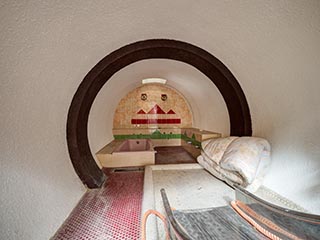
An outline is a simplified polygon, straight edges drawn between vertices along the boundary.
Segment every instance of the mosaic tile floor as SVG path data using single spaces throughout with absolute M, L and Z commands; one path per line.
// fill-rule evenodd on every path
M 143 191 L 143 181 L 144 173 L 141 171 L 135 171 L 131 172 L 114 172 L 110 174 L 107 180 L 102 188 L 87 191 L 78 204 L 57 232 L 52 238 L 52 240 L 65 240 L 69 239 L 76 240 L 101 240 L 114 239 L 129 240 L 140 239 L 140 220 Z

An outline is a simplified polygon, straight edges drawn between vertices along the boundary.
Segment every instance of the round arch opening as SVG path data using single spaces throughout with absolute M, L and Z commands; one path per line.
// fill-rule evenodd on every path
M 105 176 L 97 165 L 91 153 L 88 138 L 87 128 L 90 109 L 97 95 L 103 86 L 111 77 L 114 74 L 123 68 L 135 62 L 148 59 L 168 59 L 180 61 L 191 65 L 208 77 L 216 86 L 221 94 L 226 104 L 229 116 L 230 126 L 230 135 L 237 136 L 252 136 L 251 118 L 247 100 L 237 80 L 224 64 L 208 52 L 196 46 L 183 42 L 175 40 L 159 39 L 152 39 L 137 42 L 127 45 L 109 54 L 93 67 L 80 84 L 74 96 L 69 109 L 67 123 L 67 141 L 70 157 L 76 172 L 84 184 L 91 188 L 99 187 L 103 183 Z

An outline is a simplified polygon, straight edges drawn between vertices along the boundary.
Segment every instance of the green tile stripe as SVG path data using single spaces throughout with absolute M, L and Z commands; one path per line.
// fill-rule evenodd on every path
M 161 132 L 157 131 L 151 134 L 139 134 L 121 135 L 114 135 L 114 139 L 118 140 L 133 139 L 181 139 L 187 142 L 191 142 L 191 144 L 197 146 L 201 147 L 201 142 L 200 142 L 196 140 L 194 134 L 191 138 L 184 134 L 162 134 Z
M 181 136 L 181 140 L 182 139 L 187 142 L 191 142 L 192 145 L 201 147 L 201 142 L 197 141 L 194 134 L 193 134 L 191 138 L 184 134 L 182 134 Z

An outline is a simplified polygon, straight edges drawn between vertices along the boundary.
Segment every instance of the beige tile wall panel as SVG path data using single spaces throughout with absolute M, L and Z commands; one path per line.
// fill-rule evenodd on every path
M 122 98 L 117 107 L 115 113 L 113 123 L 113 128 L 130 128 L 134 127 L 153 128 L 162 127 L 160 128 L 185 127 L 191 127 L 193 124 L 193 117 L 191 108 L 185 98 L 176 90 L 166 85 L 160 84 L 145 84 L 135 89 Z M 131 124 L 131 119 L 146 119 L 164 119 L 168 118 L 181 119 L 181 124 L 140 124 L 140 126 Z M 148 113 L 156 104 L 166 113 L 172 109 L 176 114 L 137 114 L 141 109 Z M 147 94 L 147 100 L 145 101 L 141 100 L 141 94 L 143 93 Z M 167 100 L 162 102 L 161 98 L 162 93 L 167 95 Z

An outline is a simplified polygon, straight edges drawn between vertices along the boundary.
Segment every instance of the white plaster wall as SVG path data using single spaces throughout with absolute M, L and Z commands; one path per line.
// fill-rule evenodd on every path
M 320 205 L 320 172 L 319 121 L 320 111 L 319 106 L 320 44 L 320 2 L 316 0 L 228 1 L 157 0 L 117 1 L 34 1 L 5 1 L 0 2 L 0 49 L 1 103 L 0 176 L 1 180 L 0 204 L 1 212 L 0 239 L 48 239 L 62 222 L 85 190 L 71 167 L 65 137 L 66 116 L 71 99 L 78 85 L 88 71 L 108 53 L 128 43 L 149 38 L 172 38 L 192 43 L 207 50 L 224 62 L 238 79 L 248 99 L 252 114 L 254 135 L 266 137 L 273 146 L 273 161 L 272 170 L 266 180 L 266 185 L 311 211 L 319 213 Z M 134 87 L 132 82 L 121 90 L 124 94 Z M 203 114 L 200 121 L 210 123 L 211 118 Z M 97 130 L 107 123 L 102 121 L 96 125 Z M 111 129 L 107 129 L 106 141 L 111 135 Z M 176 88 L 181 89 L 177 81 Z
M 198 45 L 212 53 L 226 64 L 239 81 L 247 97 L 251 109 L 254 135 L 267 138 L 271 142 L 273 149 L 273 162 L 270 173 L 266 178 L 265 185 L 297 203 L 312 212 L 319 213 L 320 205 L 320 162 L 319 158 L 320 150 L 317 140 L 320 136 L 317 126 L 320 114 L 318 90 L 320 86 L 318 79 L 319 73 L 320 33 L 319 35 L 320 21 L 319 12 L 320 6 L 318 1 L 243 1 L 239 2 L 219 1 L 203 1 L 195 3 L 190 1 L 186 4 L 177 1 L 168 3 L 153 3 L 153 8 L 147 8 L 148 2 L 140 11 L 148 25 L 137 25 L 132 34 L 140 33 L 140 39 L 157 37 L 179 39 Z M 198 107 L 208 105 L 202 88 L 186 78 L 184 82 L 191 85 L 185 90 L 177 78 L 172 84 L 183 93 L 191 103 L 194 111 L 199 118 L 198 124 L 211 123 L 214 116 L 203 113 Z M 99 142 L 92 139 L 92 148 L 97 146 L 95 150 L 104 144 L 104 140 Z M 128 38 L 125 32 L 119 40 Z M 174 14 L 165 10 L 175 9 Z M 110 124 L 106 123 L 103 128 L 109 128 Z M 146 66 L 144 71 L 148 71 L 150 66 Z M 193 94 L 186 93 L 192 89 Z M 176 66 L 176 74 L 180 69 Z
M 179 39 L 198 45 L 212 53 L 227 65 L 239 81 L 247 97 L 251 109 L 254 135 L 268 138 L 273 148 L 273 162 L 270 173 L 266 178 L 265 185 L 314 213 L 320 213 L 320 162 L 319 158 L 320 148 L 317 140 L 320 136 L 320 131 L 317 126 L 320 118 L 319 96 L 318 92 L 320 85 L 318 80 L 320 72 L 319 64 L 320 48 L 320 17 L 318 13 L 320 9 L 320 1 L 243 1 L 239 2 L 231 1 L 208 1 L 194 2 L 190 1 L 158 2 L 152 2 L 144 3 L 138 14 L 142 15 L 146 24 L 138 22 L 134 30 L 130 31 L 130 43 L 135 40 L 134 35 L 140 39 L 157 37 Z M 189 100 L 198 119 L 196 123 L 207 127 L 212 121 L 214 115 L 208 115 L 198 107 L 208 105 L 204 92 L 202 87 L 185 78 L 184 83 L 189 86 L 184 90 L 180 80 L 172 78 L 174 87 L 180 90 Z M 109 122 L 102 127 L 102 123 L 95 125 L 96 131 L 91 131 L 91 147 L 95 150 L 104 144 L 104 140 L 99 142 L 98 139 L 111 140 L 110 134 L 93 140 L 93 133 L 97 134 L 100 126 L 110 133 Z M 121 34 L 119 41 L 129 37 L 127 32 Z M 93 109 L 91 119 L 96 118 L 96 114 Z M 119 90 L 124 94 L 127 89 Z M 180 69 L 176 66 L 176 74 Z M 144 71 L 149 71 L 147 65 Z M 176 9 L 172 12 L 166 10 Z M 192 89 L 193 93 L 187 94 Z M 131 24 L 134 18 L 130 18 Z M 124 86 L 130 87 L 123 82 Z
M 34 3 L 23 1 L 1 1 L 0 8 L 0 100 L 1 104 L 0 149 L 0 239 L 28 239 L 38 240 L 49 239 L 63 222 L 85 191 L 84 187 L 74 171 L 69 157 L 66 142 L 66 121 L 69 104 L 82 76 L 86 73 L 86 66 L 80 71 L 81 59 L 77 55 L 76 49 L 71 49 L 72 44 L 69 40 L 67 30 L 60 27 L 65 20 L 57 18 L 56 13 L 59 9 L 52 8 L 45 3 Z

